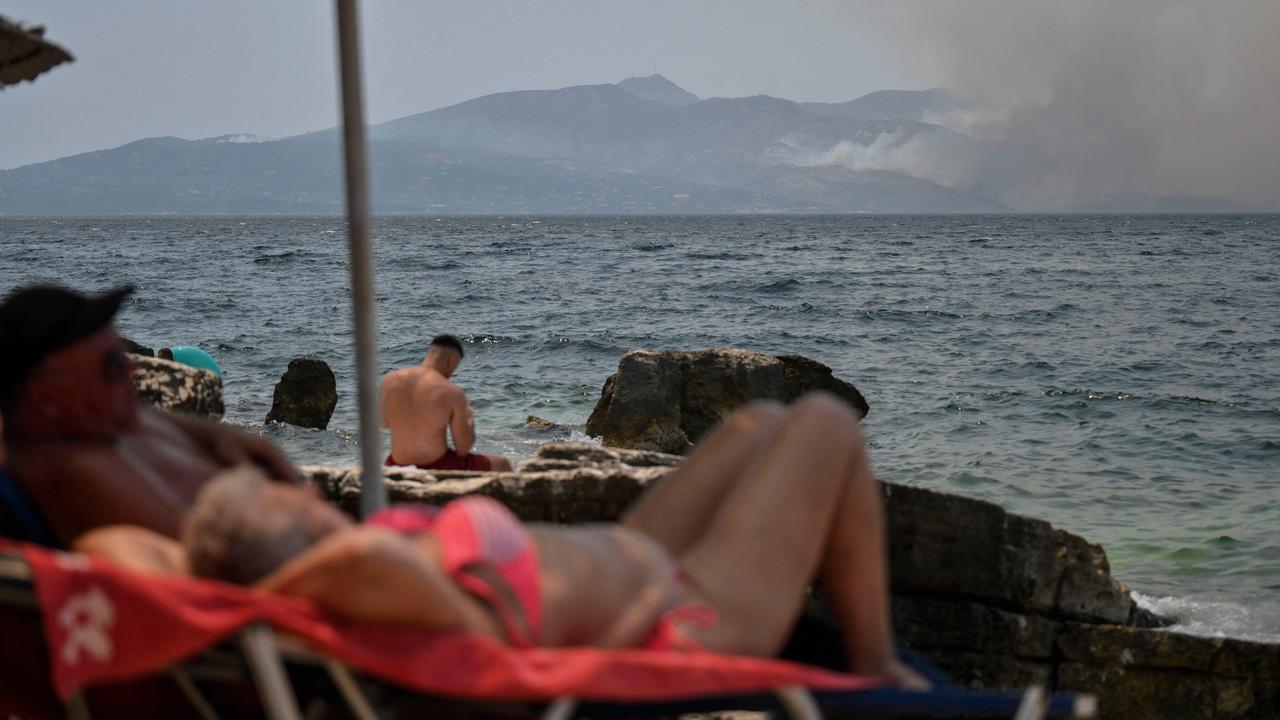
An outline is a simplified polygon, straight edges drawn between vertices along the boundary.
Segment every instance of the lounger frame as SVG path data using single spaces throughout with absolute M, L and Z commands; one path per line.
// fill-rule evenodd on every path
M 866 717 L 1011 717 L 1015 720 L 1039 720 L 1043 718 L 1090 718 L 1096 714 L 1096 702 L 1091 695 L 1049 694 L 1036 685 L 1021 693 L 949 690 L 914 692 L 885 688 L 850 693 L 816 692 L 802 686 L 781 686 L 768 693 L 648 703 L 627 702 L 611 703 L 562 696 L 545 703 L 518 704 L 525 707 L 541 706 L 540 717 L 544 720 L 579 718 L 661 717 L 684 713 L 732 710 L 764 710 L 799 720 Z M 235 681 L 251 676 L 266 715 L 273 720 L 302 720 L 304 716 L 290 676 L 290 669 L 305 667 L 321 671 L 356 720 L 374 720 L 380 716 L 364 687 L 371 682 L 395 688 L 393 684 L 356 675 L 346 664 L 312 649 L 304 641 L 278 632 L 265 623 L 253 623 L 242 629 L 231 643 L 209 650 L 164 671 L 190 704 L 194 715 L 204 720 L 220 720 L 216 707 L 200 689 L 200 682 Z M 40 611 L 29 568 L 22 556 L 0 550 L 0 611 L 23 612 L 38 618 Z M 85 695 L 78 693 L 67 701 L 66 714 L 74 720 L 89 720 L 92 716 Z M 459 700 L 473 708 L 486 704 Z

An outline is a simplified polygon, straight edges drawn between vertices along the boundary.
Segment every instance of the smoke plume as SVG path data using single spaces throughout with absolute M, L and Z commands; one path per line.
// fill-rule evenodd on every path
M 868 12 L 883 17 L 899 38 L 904 57 L 921 76 L 964 93 L 975 101 L 973 111 L 947 118 L 949 127 L 990 141 L 998 150 L 989 172 L 989 184 L 1009 205 L 1028 210 L 1079 207 L 1109 196 L 1138 193 L 1203 198 L 1225 198 L 1256 209 L 1280 210 L 1280 0 L 965 0 L 903 0 L 887 12 L 882 8 Z M 851 8 L 832 3 L 832 11 L 847 15 Z

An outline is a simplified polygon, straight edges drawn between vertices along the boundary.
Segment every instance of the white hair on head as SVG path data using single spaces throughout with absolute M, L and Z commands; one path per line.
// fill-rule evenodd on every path
M 183 541 L 193 575 L 218 579 L 242 585 L 253 584 L 311 546 L 319 537 L 307 520 L 305 503 L 296 502 L 297 496 L 272 491 L 273 485 L 260 470 L 250 466 L 240 466 L 218 473 L 201 491 L 190 514 L 183 535 Z

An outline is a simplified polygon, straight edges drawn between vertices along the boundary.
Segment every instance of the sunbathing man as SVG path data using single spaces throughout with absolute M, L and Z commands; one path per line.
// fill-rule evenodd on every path
M 391 429 L 391 452 L 386 465 L 414 465 L 423 469 L 449 470 L 506 471 L 512 468 L 506 457 L 471 453 L 475 438 L 474 413 L 462 389 L 448 380 L 465 357 L 461 343 L 453 335 L 439 335 L 431 341 L 424 360 L 420 365 L 391 372 L 382 380 L 382 426 Z M 446 427 L 452 436 L 454 447 L 450 449 L 446 437 Z
M 171 537 L 179 537 L 184 516 L 204 483 L 217 471 L 244 462 L 256 462 L 274 477 L 295 480 L 300 474 L 271 442 L 221 424 L 138 406 L 131 369 L 111 322 L 129 287 L 94 298 L 58 287 L 36 286 L 13 292 L 0 306 L 0 410 L 3 415 L 8 472 L 21 493 L 58 544 L 67 545 L 84 532 L 103 525 L 123 523 L 144 527 Z
M 191 572 L 312 600 L 335 614 L 356 621 L 463 630 L 499 637 L 512 645 L 691 648 L 760 656 L 777 654 L 801 611 L 809 585 L 818 579 L 840 624 L 852 672 L 892 676 L 917 687 L 924 682 L 895 659 L 889 615 L 882 499 L 867 456 L 856 415 L 831 396 L 810 396 L 787 408 L 761 403 L 736 414 L 697 446 L 676 471 L 641 498 L 620 523 L 577 526 L 522 524 L 498 502 L 481 496 L 462 497 L 437 510 L 421 506 L 394 506 L 357 525 L 306 488 L 268 483 L 256 472 L 233 470 L 211 483 L 198 501 L 183 541 Z

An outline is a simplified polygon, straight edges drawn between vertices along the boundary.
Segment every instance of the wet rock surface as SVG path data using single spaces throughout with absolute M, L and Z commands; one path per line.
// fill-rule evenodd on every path
M 967 687 L 1016 688 L 1039 682 L 1054 690 L 1096 693 L 1103 718 L 1280 718 L 1280 646 L 1229 639 L 1201 638 L 1149 628 L 1161 620 L 1137 608 L 1126 588 L 1112 578 L 1103 548 L 1045 522 L 1012 514 L 988 502 L 915 487 L 885 484 L 891 559 L 894 623 L 899 642 L 925 656 Z M 616 520 L 649 484 L 660 480 L 679 463 L 679 456 L 586 444 L 552 443 L 510 473 L 390 471 L 387 482 L 392 501 L 442 503 L 461 494 L 482 493 L 502 501 L 525 520 L 569 523 Z M 328 497 L 352 513 L 359 505 L 359 472 L 355 468 L 305 468 Z M 823 636 L 813 642 L 828 663 L 840 664 L 838 639 Z M 804 626 L 829 627 L 829 618 L 819 597 L 811 603 Z M 819 660 L 802 647 L 791 655 Z
M 155 357 L 155 350 L 149 347 L 136 342 L 128 338 L 120 337 L 121 343 L 125 352 L 129 354 L 139 355 L 149 357 Z
M 134 366 L 133 382 L 140 401 L 165 410 L 186 413 L 220 420 L 225 411 L 222 380 L 216 373 L 170 361 L 131 353 L 128 358 Z
M 829 366 L 798 356 L 774 356 L 738 349 L 718 348 L 693 352 L 635 350 L 623 356 L 617 372 L 606 380 L 601 397 L 586 423 L 587 434 L 600 437 L 607 446 L 681 453 L 738 408 L 754 400 L 790 401 L 818 389 L 839 396 L 865 417 L 869 409 L 864 397 L 852 384 L 834 377 Z
M 266 423 L 277 422 L 315 429 L 325 429 L 337 404 L 336 380 L 332 371 L 324 361 L 311 358 L 298 358 L 291 361 L 286 371 L 274 389 L 272 405 L 265 419 Z

